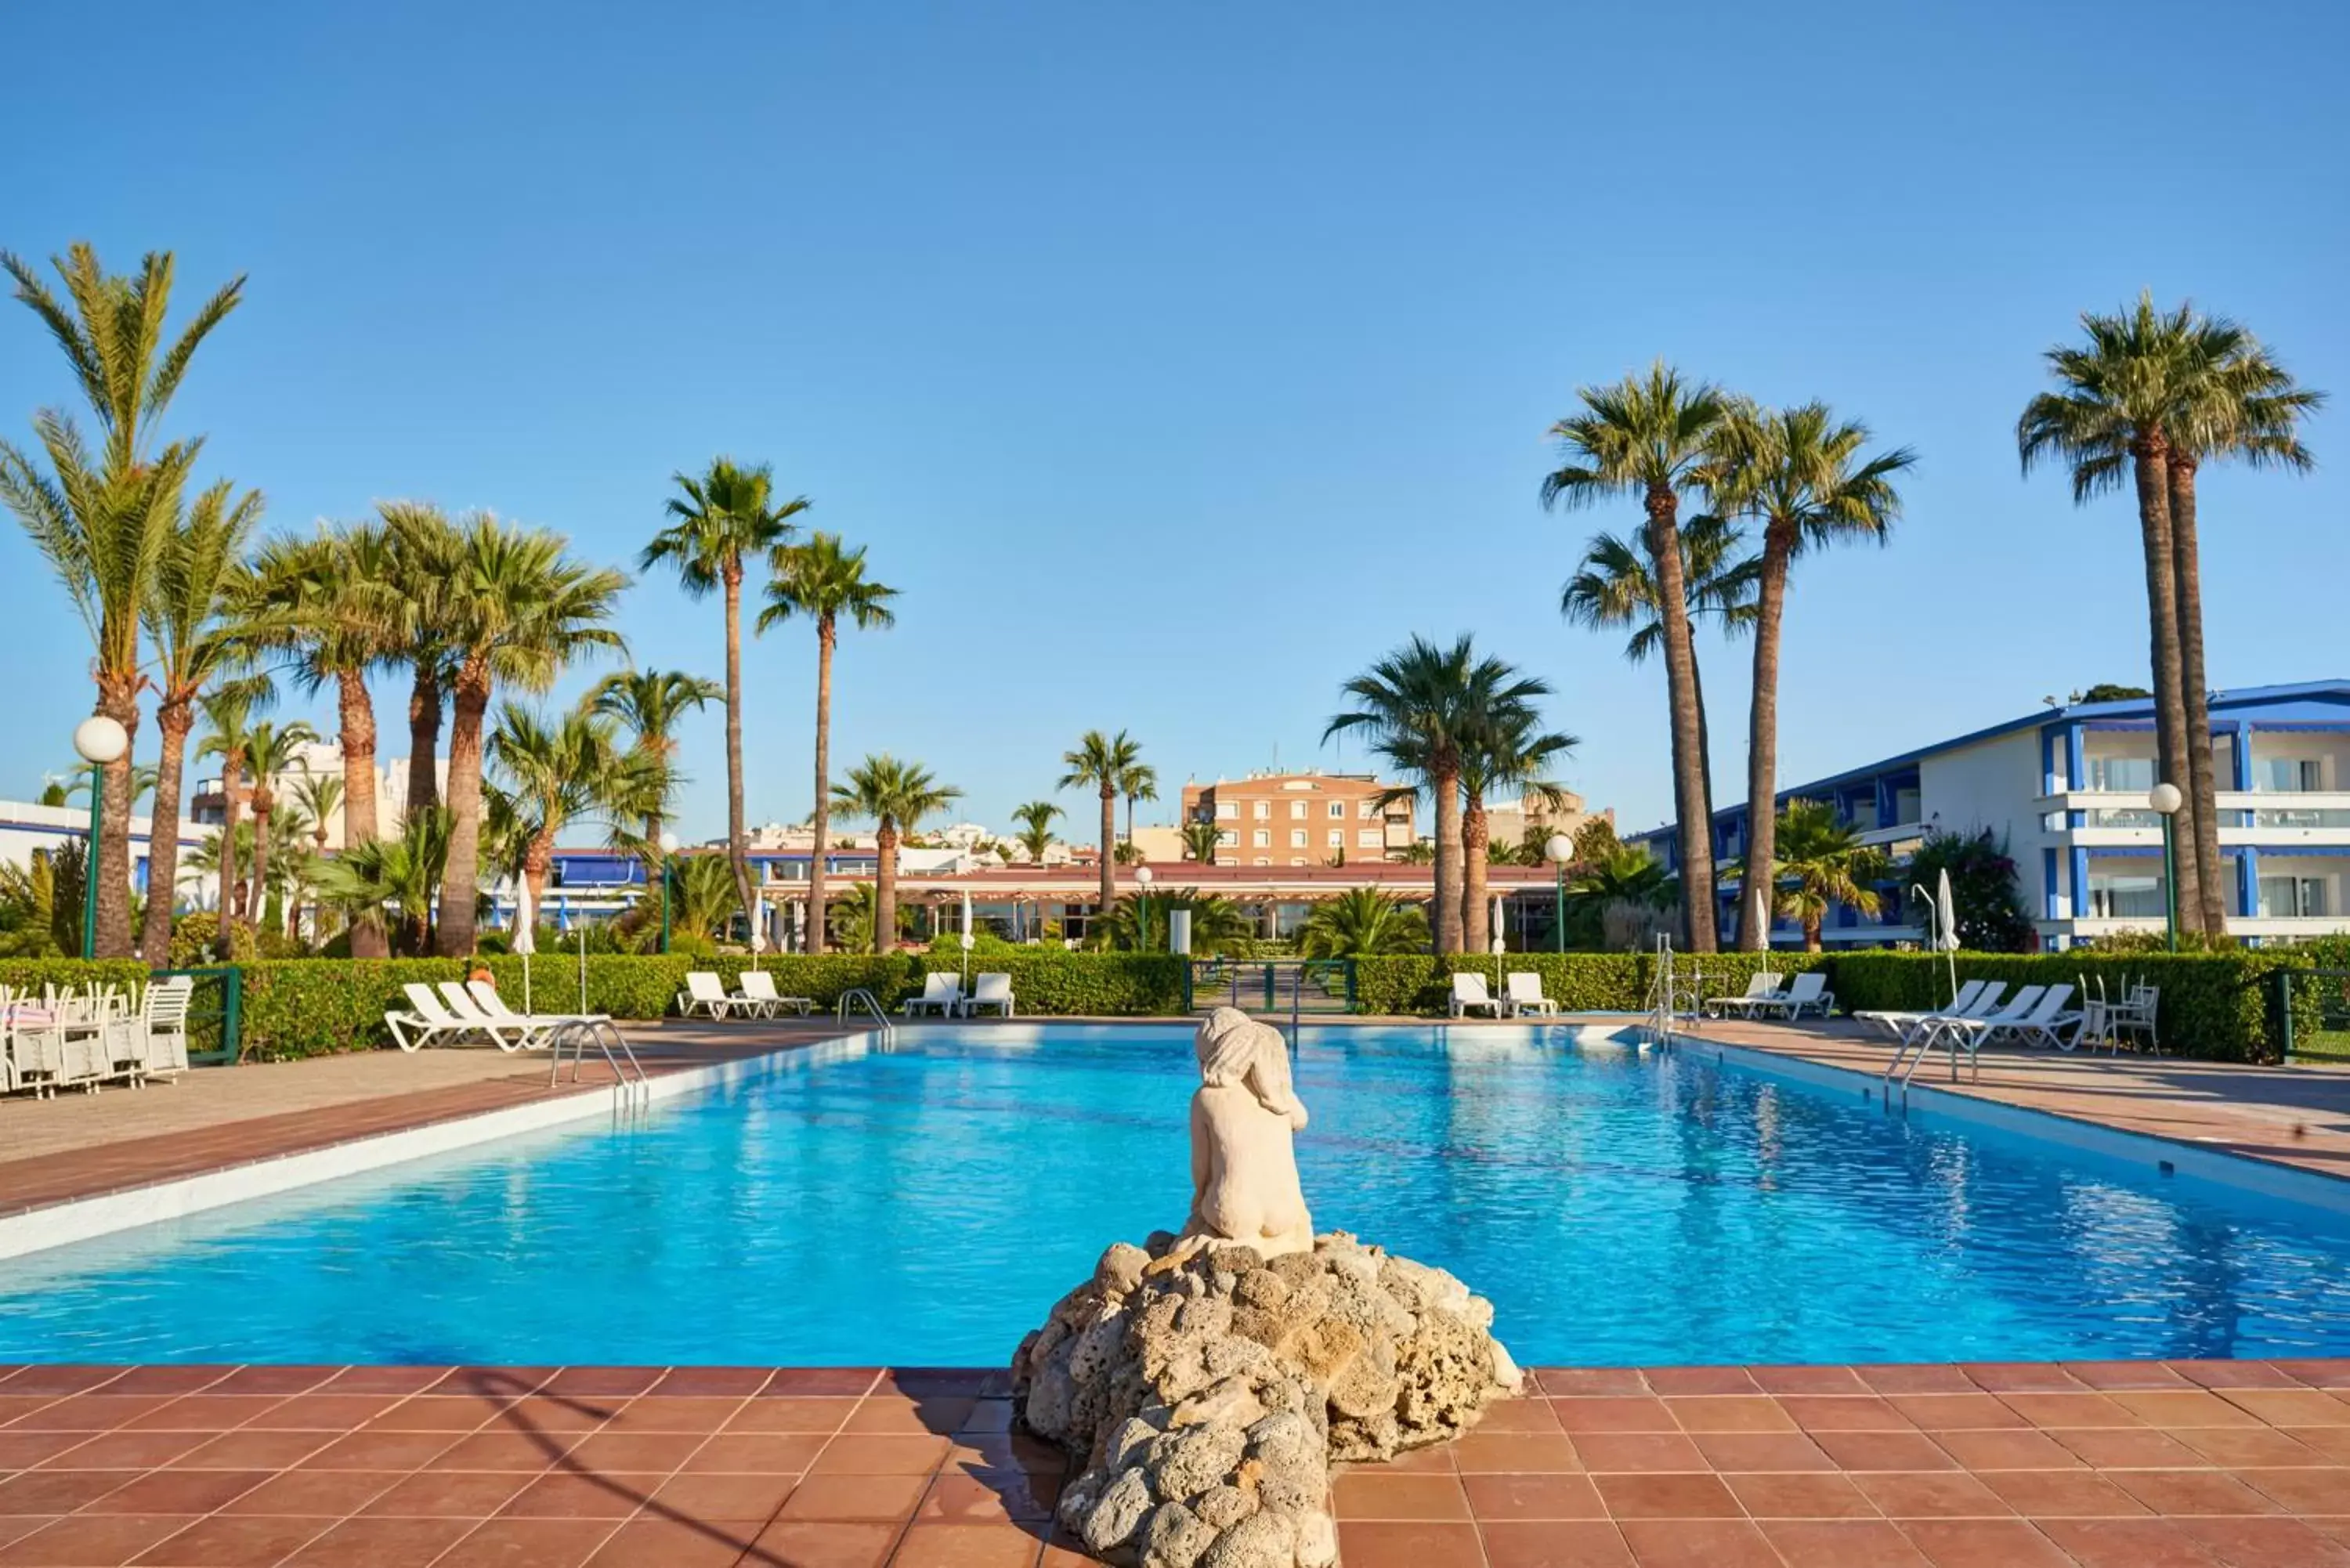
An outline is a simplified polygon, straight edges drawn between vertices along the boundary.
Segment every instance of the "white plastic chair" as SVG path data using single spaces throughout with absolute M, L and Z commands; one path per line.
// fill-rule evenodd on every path
M 474 1024 L 504 1052 L 511 1054 L 517 1049 L 543 1049 L 563 1025 L 561 1021 L 513 1014 L 509 1009 L 494 1013 L 480 1002 L 466 982 L 449 981 L 438 982 L 437 990 L 453 1015 Z
M 975 1016 L 980 1008 L 992 1006 L 999 1009 L 1002 1016 L 1011 1018 L 1016 1015 L 1011 975 L 1003 972 L 983 972 L 976 976 L 973 992 L 962 1004 L 965 1016 Z
M 1948 1008 L 1924 1011 L 1867 1010 L 1853 1012 L 1852 1018 L 1877 1025 L 1897 1039 L 1906 1040 L 1912 1030 L 1926 1022 L 1938 1016 L 1964 1015 L 1991 982 L 1980 980 L 1969 980 L 1960 986 Z
M 1449 1006 L 1451 1016 L 1457 1018 L 1482 1010 L 1497 1019 L 1504 1016 L 1505 1002 L 1492 996 L 1482 975 L 1471 971 L 1457 971 L 1452 975 Z
M 411 1054 L 424 1045 L 446 1039 L 463 1039 L 474 1036 L 496 1040 L 481 1023 L 456 1015 L 430 986 L 418 982 L 408 982 L 401 987 L 411 1010 L 406 1012 L 388 1012 L 384 1018 L 400 1049 Z
M 739 980 L 739 998 L 743 1002 L 759 1008 L 761 1016 L 775 1017 L 788 1006 L 805 1017 L 814 1010 L 815 1002 L 811 997 L 779 995 L 772 973 L 753 968 L 743 971 Z
M 1755 1003 L 1752 1012 L 1770 1012 L 1790 1021 L 1800 1018 L 1806 1010 L 1816 1010 L 1824 1019 L 1832 1012 L 1835 1001 L 1834 993 L 1825 990 L 1825 973 L 1817 970 L 1794 974 L 1786 991 Z
M 2062 1044 L 2057 1030 L 2077 1023 L 2083 1015 L 2079 1011 L 2065 1011 L 2075 988 L 2069 984 L 2056 984 L 2046 989 L 2028 1013 L 2020 1018 L 2003 1017 L 1986 1025 L 1978 1044 L 1985 1044 L 2002 1036 L 2011 1037 L 2020 1044 L 2044 1042 L 2052 1046 Z
M 1725 996 L 1708 999 L 1701 1005 L 1702 1009 L 1711 1011 L 1719 1016 L 1736 1012 L 1751 1015 L 1753 1010 L 1766 1003 L 1777 1002 L 1782 994 L 1779 989 L 1783 975 L 1759 971 L 1750 975 L 1745 992 L 1736 997 Z
M 959 978 L 939 971 L 927 974 L 924 992 L 919 996 L 908 999 L 901 1007 L 902 1015 L 911 1017 L 925 1012 L 935 1012 L 943 1017 L 953 1017 L 962 1001 Z
M 1559 1011 L 1558 1004 L 1544 994 L 1540 975 L 1532 971 L 1509 971 L 1506 977 L 1505 1000 L 1512 1012 L 1521 1015 L 1555 1016 Z
M 719 976 L 713 971 L 690 971 L 686 977 L 687 991 L 679 994 L 678 1002 L 681 1016 L 692 1017 L 701 1014 L 714 1020 L 723 1020 L 743 1004 L 727 995 Z

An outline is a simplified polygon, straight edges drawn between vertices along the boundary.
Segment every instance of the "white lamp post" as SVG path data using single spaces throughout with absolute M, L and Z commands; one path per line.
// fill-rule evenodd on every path
M 1134 877 L 1138 889 L 1138 950 L 1148 950 L 1149 914 L 1148 895 L 1156 875 L 1148 863 L 1136 867 Z
M 85 892 L 81 957 L 94 958 L 102 816 L 103 770 L 126 754 L 130 738 L 124 727 L 113 718 L 99 713 L 83 721 L 73 732 L 72 742 L 77 753 L 91 765 L 91 806 L 85 869 Z
M 2150 794 L 2149 805 L 2160 815 L 2164 855 L 2167 935 L 2168 951 L 2176 952 L 2178 946 L 2178 907 L 2174 840 L 2174 816 L 2183 805 L 2183 795 L 2175 784 L 2167 781 L 2156 784 Z
M 1564 868 L 1574 856 L 1573 840 L 1564 833 L 1551 835 L 1545 845 L 1546 857 L 1554 864 L 1555 879 L 1555 922 L 1556 951 L 1565 952 L 1564 893 Z

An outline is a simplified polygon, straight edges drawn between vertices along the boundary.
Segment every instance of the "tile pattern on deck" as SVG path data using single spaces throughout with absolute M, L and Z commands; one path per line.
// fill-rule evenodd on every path
M 0 1369 L 0 1568 L 1070 1568 L 1084 1559 L 1053 1540 L 1060 1456 L 1012 1430 L 1000 1373 L 947 1370 L 30 1367 Z M 1334 1488 L 1347 1563 L 1372 1568 L 2350 1568 L 2350 1361 L 1551 1371 L 1457 1445 L 1341 1473 Z

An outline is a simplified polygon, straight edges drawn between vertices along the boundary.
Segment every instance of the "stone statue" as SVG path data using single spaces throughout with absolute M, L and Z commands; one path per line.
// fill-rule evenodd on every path
M 1293 1091 L 1285 1042 L 1279 1031 L 1230 1007 L 1218 1007 L 1201 1023 L 1194 1041 L 1203 1085 L 1193 1096 L 1191 1112 L 1192 1202 L 1182 1233 L 1187 1252 L 1217 1242 L 1245 1243 L 1263 1259 L 1313 1251 L 1314 1234 L 1295 1162 L 1292 1135 L 1307 1125 L 1308 1114 Z

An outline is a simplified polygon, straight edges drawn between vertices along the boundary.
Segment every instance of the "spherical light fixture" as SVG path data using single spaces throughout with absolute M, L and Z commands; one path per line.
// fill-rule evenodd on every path
M 1134 880 L 1146 890 L 1155 880 L 1155 873 L 1148 864 L 1137 867 L 1134 873 Z
M 129 736 L 123 725 L 111 717 L 100 714 L 85 719 L 74 731 L 72 740 L 76 752 L 86 761 L 98 766 L 106 766 L 120 759 L 129 748 Z
M 1544 846 L 1547 858 L 1555 864 L 1563 865 L 1572 860 L 1574 854 L 1574 844 L 1569 836 L 1562 833 L 1551 836 Z
M 2175 815 L 2184 805 L 2182 793 L 2174 784 L 2164 782 L 2155 785 L 2150 794 L 2150 805 L 2153 810 L 2166 817 Z
M 659 846 L 663 855 L 674 855 L 679 849 L 681 843 L 674 832 L 665 830 L 660 835 Z

